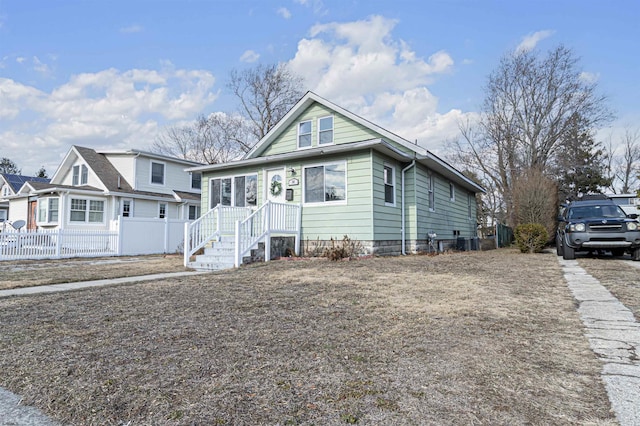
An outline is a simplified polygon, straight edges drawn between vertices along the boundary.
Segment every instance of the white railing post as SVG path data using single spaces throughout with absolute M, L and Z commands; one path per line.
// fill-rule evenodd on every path
M 269 200 L 265 212 L 266 219 L 265 221 L 266 225 L 265 246 L 265 262 L 270 261 L 271 253 L 271 228 L 272 230 L 271 221 L 271 212 L 273 204 Z
M 302 208 L 301 204 L 298 204 L 297 208 L 296 221 L 296 225 L 295 248 L 295 255 L 297 256 L 301 256 L 300 250 L 301 246 L 301 218 Z
M 188 266 L 190 254 L 191 238 L 189 230 L 190 230 L 190 223 L 185 221 L 184 228 L 183 253 L 183 266 L 186 267 Z
M 241 250 L 240 242 L 243 240 L 240 238 L 241 228 L 241 221 L 237 220 L 235 223 L 235 244 L 234 265 L 235 267 L 239 267 L 241 263 L 241 255 L 242 248 Z

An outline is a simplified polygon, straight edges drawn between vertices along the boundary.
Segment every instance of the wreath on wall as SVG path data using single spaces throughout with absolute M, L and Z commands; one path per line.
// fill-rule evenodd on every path
M 275 197 L 279 196 L 282 192 L 282 183 L 276 180 L 273 180 L 271 183 L 270 190 L 270 194 Z

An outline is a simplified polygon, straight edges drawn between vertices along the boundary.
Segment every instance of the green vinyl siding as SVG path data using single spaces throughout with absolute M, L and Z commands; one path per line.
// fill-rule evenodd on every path
M 353 240 L 371 240 L 373 236 L 372 227 L 371 194 L 371 159 L 370 150 L 350 154 L 346 157 L 342 156 L 323 157 L 311 159 L 299 165 L 301 171 L 306 166 L 322 165 L 346 160 L 346 176 L 347 198 L 346 203 L 327 203 L 308 205 L 303 204 L 302 227 L 302 239 L 312 241 L 317 239 L 326 240 L 332 238 L 341 240 L 345 234 Z M 299 192 L 301 197 L 302 187 Z
M 401 240 L 402 236 L 401 231 L 402 227 L 401 218 L 402 204 L 401 181 L 401 174 L 402 164 L 392 159 L 386 157 L 374 151 L 372 156 L 373 160 L 372 180 L 374 235 L 374 240 Z M 395 206 L 387 205 L 385 201 L 384 168 L 385 163 L 393 168 L 395 177 Z
M 298 150 L 297 142 L 298 132 L 298 124 L 305 121 L 311 121 L 311 147 L 318 147 L 318 119 L 329 116 L 334 116 L 333 143 L 337 144 L 349 143 L 379 138 L 382 138 L 379 134 L 319 104 L 315 103 L 302 113 L 288 128 L 284 129 L 264 151 L 260 156 L 266 156 L 291 152 Z
M 418 211 L 417 217 L 418 221 L 418 239 L 425 239 L 428 232 L 435 231 L 438 240 L 455 239 L 454 230 L 460 231 L 460 237 L 470 238 L 476 236 L 475 217 L 475 206 L 472 204 L 472 219 L 469 220 L 467 198 L 471 193 L 459 186 L 455 186 L 456 195 L 454 203 L 450 198 L 450 181 L 438 174 L 434 174 L 435 186 L 435 211 L 430 211 L 428 207 L 428 177 L 430 172 L 423 166 L 419 166 L 419 172 L 416 180 L 417 186 L 416 196 Z

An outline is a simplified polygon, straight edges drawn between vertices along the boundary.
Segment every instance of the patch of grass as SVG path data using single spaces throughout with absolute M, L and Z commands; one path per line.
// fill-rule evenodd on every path
M 329 425 L 352 424 L 584 424 L 587 420 L 599 424 L 615 422 L 600 375 L 601 365 L 590 349 L 554 253 L 523 256 L 511 249 L 443 255 L 372 258 L 350 262 L 310 261 L 277 261 L 216 273 L 70 292 L 0 299 L 0 385 L 22 396 L 24 404 L 37 406 L 63 424 L 285 424 Z M 46 275 L 63 276 L 71 269 L 60 264 L 58 271 L 47 265 Z

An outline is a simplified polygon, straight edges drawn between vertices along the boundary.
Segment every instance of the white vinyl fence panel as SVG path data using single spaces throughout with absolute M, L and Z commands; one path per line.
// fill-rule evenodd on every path
M 112 230 L 81 230 L 65 229 L 47 230 L 0 232 L 0 260 L 45 259 L 80 257 L 92 257 L 176 253 L 182 253 L 184 237 L 184 227 L 187 220 L 178 220 L 143 218 L 122 218 L 111 223 Z

